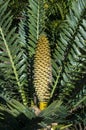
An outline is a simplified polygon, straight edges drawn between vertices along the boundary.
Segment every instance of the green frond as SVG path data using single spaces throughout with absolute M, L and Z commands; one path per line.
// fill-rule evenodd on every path
M 25 39 L 26 53 L 26 54 L 28 58 L 27 57 L 28 65 L 28 70 L 27 68 L 28 74 L 28 82 L 29 86 L 28 84 L 29 88 L 28 86 L 29 91 L 30 101 L 33 99 L 34 92 L 33 83 L 33 63 L 34 57 L 33 57 L 35 53 L 35 50 L 37 42 L 38 39 L 40 34 L 44 32 L 45 26 L 45 17 L 44 2 L 43 0 L 34 0 L 36 1 L 31 0 L 27 2 L 29 3 L 29 4 L 26 10 L 25 11 L 23 17 L 24 15 L 24 22 L 22 24 L 23 28 L 23 33 L 21 34 L 22 36 L 24 32 Z
M 64 20 L 69 8 L 70 2 L 69 1 L 61 0 L 56 1 L 58 0 L 54 0 L 46 2 L 48 6 L 47 9 L 47 13 L 48 17 L 54 16 L 58 16 L 53 19 L 59 19 L 57 20 L 61 19 L 59 20 Z M 53 20 L 52 17 L 51 19 Z
M 60 101 L 55 101 L 44 110 L 39 114 L 39 117 L 43 117 L 43 120 L 40 124 L 40 125 L 45 124 L 45 125 L 49 125 L 54 122 L 53 121 L 55 122 L 53 123 L 62 123 L 67 121 L 66 118 L 69 114 L 69 113 L 66 107 L 62 105 L 62 102 Z
M 24 90 L 26 93 L 27 98 L 28 96 L 28 72 L 27 74 L 28 68 L 28 60 L 27 47 L 26 37 L 25 30 L 25 26 L 24 22 L 25 24 L 25 19 L 22 19 L 19 24 L 19 41 L 21 48 L 21 50 L 20 50 L 22 53 L 23 65 L 21 69 L 21 74 L 22 78 L 21 76 L 22 82 L 23 87 L 24 85 Z M 23 11 L 22 17 L 24 17 L 24 13 Z
M 44 32 L 45 26 L 45 15 L 44 4 L 44 0 L 33 0 L 35 1 L 31 0 L 29 2 L 29 7 L 27 9 L 27 15 L 28 19 L 27 24 L 29 34 L 28 35 L 28 48 L 30 57 L 32 57 L 35 52 L 35 50 L 36 44 L 40 34 Z
M 9 128 L 10 130 L 13 129 L 17 130 L 20 129 L 22 124 L 24 123 L 25 124 L 21 127 L 24 128 L 25 130 L 25 128 L 28 124 L 29 121 L 30 123 L 30 120 L 35 118 L 36 116 L 33 111 L 29 108 L 25 106 L 16 100 L 13 99 L 11 100 L 10 101 L 3 97 L 0 97 L 0 101 L 4 101 L 1 103 L 0 104 L 0 130 L 1 128 L 5 129 Z M 28 128 L 29 128 L 31 127 L 29 123 L 29 125 Z
M 12 87 L 11 91 L 13 88 L 14 94 L 16 90 L 17 91 L 20 93 L 21 97 L 22 100 L 24 104 L 27 104 L 26 97 L 26 95 L 24 91 L 25 84 L 24 77 L 26 77 L 25 72 L 24 74 L 25 68 L 25 58 L 23 54 L 23 49 L 20 42 L 18 38 L 18 36 L 15 32 L 15 28 L 11 29 L 12 17 L 10 12 L 7 13 L 6 11 L 6 7 L 8 4 L 8 2 L 7 2 L 3 5 L 1 5 L 0 12 L 0 55 L 1 53 L 0 58 L 0 68 L 2 71 L 2 76 L 5 78 L 1 79 L 4 81 L 2 82 L 8 82 L 6 81 L 10 82 L 10 86 Z M 5 91 L 5 86 L 3 86 L 3 87 Z M 1 82 L 0 85 L 2 84 Z M 2 10 L 3 8 L 3 12 Z M 15 94 L 14 95 L 15 97 Z
M 85 24 L 86 26 L 85 14 L 86 8 L 85 10 L 86 2 L 82 0 L 80 0 L 76 2 L 73 2 L 72 7 L 72 9 L 70 9 L 69 15 L 67 15 L 65 24 L 63 24 L 62 31 L 60 34 L 60 38 L 57 41 L 56 47 L 55 49 L 55 53 L 53 54 L 53 58 L 54 58 L 53 62 L 55 62 L 53 65 L 53 75 L 58 75 L 59 77 L 57 85 L 57 91 L 59 91 L 59 96 L 61 100 L 62 97 L 62 100 L 66 98 L 65 97 L 69 99 L 70 96 L 70 99 L 73 95 L 73 91 L 77 94 L 80 90 L 83 90 L 82 88 L 85 83 L 86 75 L 85 62 L 86 64 L 85 56 L 86 52 L 85 50 L 86 46 L 85 41 L 86 34 L 85 29 L 86 29 Z M 61 69 L 60 73 L 59 74 L 60 67 Z M 74 91 L 75 90 L 79 90 L 79 91 Z M 57 77 L 53 78 L 56 79 L 56 78 Z M 79 89 L 78 87 L 79 85 Z
M 71 6 L 71 2 L 67 0 L 66 1 L 64 0 L 57 0 L 59 1 L 55 0 L 47 0 L 46 3 L 47 6 L 46 11 L 47 18 L 46 23 L 46 30 L 48 34 L 49 39 L 50 39 L 52 46 L 52 50 L 54 50 L 55 46 L 56 40 L 59 36 L 59 32 L 61 31 L 60 27 L 62 23 L 66 18 L 67 13 L 68 15 L 69 9 Z

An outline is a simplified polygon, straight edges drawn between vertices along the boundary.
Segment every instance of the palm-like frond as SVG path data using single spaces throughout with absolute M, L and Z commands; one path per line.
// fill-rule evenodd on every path
M 61 101 L 55 101 L 44 110 L 39 114 L 39 116 L 44 118 L 43 123 L 44 123 L 48 125 L 52 123 L 53 123 L 53 120 L 55 124 L 55 122 L 58 123 L 56 122 L 61 123 L 59 122 L 63 123 L 65 121 L 66 123 L 67 119 L 66 121 L 66 115 L 67 117 L 69 113 L 66 107 L 67 106 L 63 106 Z
M 28 86 L 29 92 L 29 96 L 30 98 L 28 99 L 32 100 L 34 94 L 33 79 L 33 62 L 35 51 L 36 46 L 37 42 L 38 39 L 40 34 L 44 32 L 45 28 L 45 17 L 44 2 L 43 0 L 39 1 L 40 0 L 36 0 L 34 1 L 32 0 L 28 2 L 29 4 L 25 12 L 24 13 L 24 17 L 25 19 L 23 23 L 22 21 L 22 26 L 20 27 L 24 27 L 21 29 L 23 29 L 23 33 L 25 33 L 24 36 L 25 34 L 25 38 L 24 40 L 26 48 L 26 54 L 28 58 L 27 57 L 28 67 L 28 80 L 29 86 L 28 84 L 29 88 Z M 22 40 L 22 30 L 20 30 L 21 38 Z
M 27 34 L 28 36 L 28 48 L 30 57 L 34 55 L 32 54 L 35 54 L 35 50 L 34 50 L 36 46 L 36 44 L 40 34 L 44 32 L 45 26 L 45 15 L 44 4 L 44 0 L 39 0 L 41 1 L 37 0 L 33 0 L 35 1 L 32 0 L 30 1 L 29 2 L 29 6 L 27 10 L 27 15 L 28 19 L 27 24 L 28 29 L 29 29 Z
M 85 83 L 86 76 L 85 61 L 86 63 L 85 54 L 86 54 L 85 47 L 86 49 L 85 40 L 85 26 L 86 22 L 85 17 L 85 8 L 86 2 L 82 0 L 83 1 L 73 2 L 72 7 L 72 8 L 69 13 L 69 15 L 67 15 L 66 20 L 67 23 L 64 24 L 62 28 L 63 31 L 60 33 L 60 37 L 57 41 L 57 43 L 56 47 L 55 52 L 53 55 L 54 59 L 53 68 L 53 73 L 55 76 L 57 72 L 57 78 L 59 77 L 58 81 L 56 86 L 57 86 L 60 92 L 59 93 L 60 100 L 62 97 L 62 100 L 66 98 L 73 97 L 73 91 L 77 90 L 74 96 L 79 92 L 83 90 L 82 88 Z M 79 89 L 78 87 L 79 85 Z
M 23 49 L 21 45 L 21 43 L 19 43 L 18 36 L 15 32 L 16 29 L 15 28 L 11 29 L 12 17 L 10 12 L 6 13 L 7 5 L 8 5 L 8 1 L 3 5 L 1 6 L 0 11 L 0 68 L 3 70 L 1 70 L 3 74 L 2 76 L 3 76 L 2 82 L 0 83 L 0 85 L 4 83 L 2 83 L 3 82 L 9 82 L 13 92 L 14 96 L 15 96 L 15 91 L 18 91 L 20 94 L 24 104 L 27 104 L 26 97 L 24 90 L 24 89 L 26 82 L 24 79 L 26 78 L 26 76 L 24 72 L 25 64 L 24 64 L 25 62 L 25 58 L 23 54 Z M 8 88 L 10 87 L 8 86 L 7 86 Z M 10 30 L 12 31 L 9 31 Z M 4 89 L 5 91 L 5 88 Z
M 26 127 L 30 128 L 31 127 L 33 128 L 33 124 L 32 126 L 30 126 L 30 120 L 34 119 L 35 117 L 36 119 L 36 116 L 34 112 L 33 113 L 32 109 L 30 109 L 22 104 L 16 100 L 13 99 L 11 100 L 10 101 L 3 97 L 4 98 L 0 97 L 0 100 L 2 100 L 2 105 L 0 105 L 0 130 L 1 128 L 3 129 L 7 129 L 7 128 L 11 129 L 15 129 L 16 130 L 21 129 L 21 125 L 23 130 L 24 128 L 25 130 L 25 126 Z
M 66 19 L 66 15 L 68 14 L 69 8 L 70 6 L 71 8 L 71 1 L 70 3 L 71 0 L 70 1 L 68 0 L 64 1 L 66 0 L 57 0 L 59 1 L 55 0 L 46 0 L 46 5 L 45 6 L 47 18 L 46 27 L 47 25 L 46 29 L 47 28 L 46 30 L 48 34 L 48 36 L 51 42 L 52 46 L 52 52 L 55 47 L 56 40 L 59 36 L 59 34 L 57 34 L 61 31 L 60 27 L 62 22 Z
M 64 118 L 66 123 L 67 120 L 66 119 L 67 115 L 69 115 L 69 113 L 66 107 L 62 106 L 62 102 L 58 101 L 56 101 L 52 104 L 45 110 L 41 112 L 40 113 L 40 114 L 36 116 L 34 112 L 34 109 L 30 108 L 29 108 L 26 106 L 25 106 L 19 102 L 13 99 L 9 101 L 10 100 L 8 100 L 4 97 L 0 97 L 1 102 L 2 100 L 2 105 L 0 105 L 0 121 L 1 125 L 0 128 L 4 128 L 3 129 L 7 128 L 11 129 L 12 128 L 16 130 L 21 128 L 22 125 L 22 130 L 24 130 L 31 129 L 31 130 L 35 128 L 37 129 L 40 128 L 44 128 L 48 126 L 46 125 L 51 125 L 51 122 L 52 124 L 54 119 L 54 123 L 56 122 L 60 123 L 61 122 L 62 124 L 62 119 L 64 124 Z M 3 127 L 2 124 L 5 123 L 5 124 Z M 63 127 L 61 126 L 57 125 L 59 126 L 57 127 Z M 53 107 L 53 106 L 55 106 L 54 110 Z M 9 123 L 8 121 L 9 119 Z

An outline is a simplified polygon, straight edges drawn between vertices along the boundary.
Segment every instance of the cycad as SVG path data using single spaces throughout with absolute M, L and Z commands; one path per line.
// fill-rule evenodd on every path
M 47 33 L 47 21 L 45 5 L 45 1 L 41 0 L 30 0 L 27 9 L 23 13 L 24 19 L 20 21 L 19 26 L 19 35 L 15 32 L 15 28 L 11 29 L 11 25 L 12 19 L 10 12 L 6 13 L 6 10 L 8 6 L 8 1 L 5 3 L 1 2 L 0 15 L 0 72 L 1 70 L 0 76 L 1 96 L 0 101 L 1 99 L 0 116 L 1 121 L 0 124 L 2 128 L 2 119 L 6 122 L 9 117 L 14 120 L 11 125 L 9 122 L 9 126 L 15 129 L 29 129 L 34 129 L 34 127 L 37 129 L 41 127 L 45 127 L 53 122 L 55 122 L 64 126 L 67 125 L 71 126 L 71 123 L 82 123 L 85 125 L 86 116 L 85 111 L 86 106 L 85 104 L 86 98 L 85 93 L 86 95 L 86 67 L 85 69 L 86 61 L 86 55 L 85 57 L 86 52 L 85 48 L 86 48 L 85 40 L 86 34 L 86 13 L 85 15 L 86 7 L 86 2 L 83 0 L 79 0 L 72 3 L 72 7 L 69 13 L 61 24 L 60 29 L 61 27 L 60 33 L 58 33 L 58 40 L 56 36 L 57 35 L 53 35 L 53 42 L 55 38 L 55 48 L 52 48 L 52 41 L 50 38 L 51 33 Z M 43 102 L 48 102 L 48 107 L 38 115 L 36 115 L 32 106 L 28 109 L 28 104 L 34 103 L 33 95 L 36 90 L 36 95 L 40 103 Z M 24 120 L 25 122 L 25 126 L 21 126 Z M 4 115 L 8 116 L 6 119 Z M 21 103 L 17 102 L 18 99 Z M 33 125 L 30 126 L 31 122 Z M 43 57 L 44 60 L 42 64 Z M 15 128 L 16 123 L 17 128 Z M 64 104 L 66 105 L 64 108 Z

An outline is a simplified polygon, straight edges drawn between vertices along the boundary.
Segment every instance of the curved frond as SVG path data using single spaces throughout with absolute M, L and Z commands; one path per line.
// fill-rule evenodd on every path
M 48 125 L 49 125 L 54 122 L 53 121 L 55 122 L 53 123 L 58 123 L 56 122 L 60 123 L 61 122 L 62 124 L 62 120 L 64 123 L 64 118 L 66 122 L 67 121 L 66 118 L 67 117 L 69 113 L 66 107 L 62 105 L 62 102 L 60 101 L 55 101 L 44 110 L 39 114 L 39 117 L 43 117 L 44 120 L 40 123 L 41 126 L 43 122 L 44 123 Z
M 32 0 L 28 1 L 28 3 L 29 4 L 27 8 L 24 13 L 24 19 L 25 19 L 23 23 L 22 22 L 23 30 L 23 34 L 21 31 L 20 35 L 21 33 L 21 39 L 23 38 L 22 35 L 24 34 L 25 37 L 24 42 L 27 42 L 25 43 L 26 49 L 26 54 L 28 58 L 27 57 L 28 65 L 28 70 L 27 68 L 28 74 L 28 81 L 29 85 L 28 85 L 30 100 L 34 99 L 33 98 L 34 93 L 33 82 L 33 61 L 34 57 L 33 57 L 35 53 L 35 50 L 37 42 L 38 39 L 40 34 L 44 32 L 45 26 L 45 17 L 44 2 L 43 0 Z
M 21 125 L 22 127 L 22 129 L 28 126 L 28 130 L 30 127 L 34 127 L 32 126 L 30 126 L 30 120 L 34 119 L 36 116 L 34 112 L 29 108 L 25 106 L 16 100 L 13 99 L 11 100 L 10 101 L 3 97 L 0 97 L 0 101 L 2 101 L 2 103 L 0 103 L 0 129 L 7 129 L 9 128 L 11 130 L 11 129 L 15 130 L 14 129 L 16 130 L 21 129 Z M 28 124 L 29 121 L 29 126 Z
M 75 91 L 75 95 L 74 96 L 75 97 L 76 94 L 82 90 L 82 88 L 86 82 L 86 66 L 85 68 L 86 62 L 86 57 L 85 59 L 86 52 L 85 48 L 86 48 L 85 40 L 86 36 L 86 21 L 85 17 L 86 17 L 85 13 L 86 9 L 86 3 L 84 0 L 80 0 L 76 2 L 73 2 L 72 5 L 72 9 L 70 9 L 69 15 L 66 16 L 66 20 L 64 25 L 63 23 L 62 32 L 60 33 L 60 37 L 57 41 L 57 43 L 56 47 L 55 52 L 53 55 L 54 60 L 53 61 L 53 75 L 58 75 L 58 76 L 56 80 L 56 76 L 54 79 L 55 79 L 56 86 L 58 90 L 57 91 L 59 90 L 59 94 L 60 100 L 62 97 L 62 100 L 66 98 L 65 97 L 69 99 L 69 97 L 71 97 L 73 98 L 73 91 Z M 56 81 L 58 79 L 58 80 L 57 84 Z M 79 90 L 78 88 L 79 85 Z M 76 91 L 74 90 L 78 90 Z M 58 78 L 59 77 L 59 80 Z
M 0 69 L 1 69 L 3 74 L 1 75 L 4 77 L 3 82 L 7 82 L 8 80 L 10 83 L 10 87 L 11 85 L 10 89 L 14 92 L 13 93 L 15 97 L 15 91 L 18 91 L 20 93 L 21 97 L 22 100 L 24 104 L 27 104 L 26 97 L 26 95 L 24 91 L 24 87 L 26 83 L 25 84 L 24 77 L 26 77 L 25 72 L 24 74 L 25 70 L 25 59 L 26 59 L 23 54 L 23 49 L 18 38 L 18 36 L 15 32 L 16 28 L 11 29 L 12 17 L 10 12 L 7 13 L 6 11 L 7 7 L 5 7 L 9 4 L 8 3 L 7 1 L 4 5 L 1 5 L 0 12 Z M 3 87 L 5 87 L 4 85 Z
M 45 15 L 44 4 L 44 0 L 33 0 L 35 1 L 31 0 L 29 2 L 29 7 L 27 9 L 27 15 L 28 19 L 27 24 L 29 34 L 28 35 L 28 44 L 29 56 L 32 57 L 32 56 L 35 52 L 35 50 L 34 50 L 36 46 L 36 44 L 40 34 L 44 32 L 45 26 Z

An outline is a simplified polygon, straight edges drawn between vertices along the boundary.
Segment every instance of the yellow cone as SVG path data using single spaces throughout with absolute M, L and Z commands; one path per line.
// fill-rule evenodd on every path
M 38 99 L 40 103 L 40 108 L 43 109 L 46 103 L 44 102 L 48 102 L 48 101 L 50 97 L 50 89 L 49 85 L 50 85 L 52 79 L 51 76 L 52 78 L 51 65 L 51 58 L 50 51 L 49 42 L 46 36 L 45 35 L 41 35 L 38 41 L 38 42 L 35 55 L 34 66 L 34 85 L 36 93 L 38 97 Z

